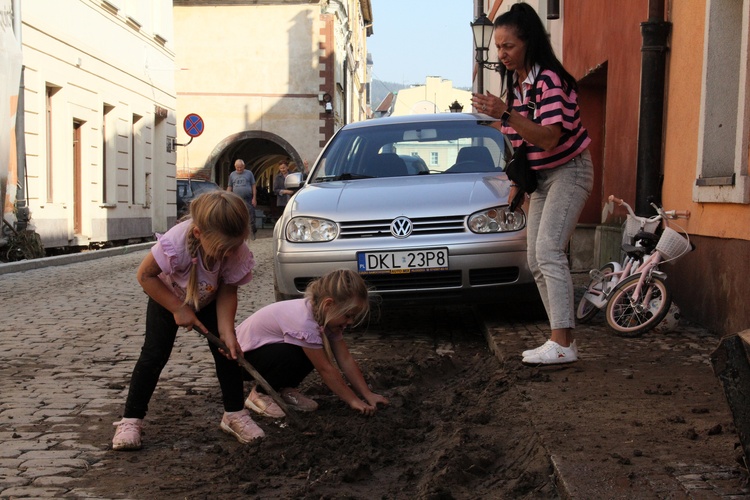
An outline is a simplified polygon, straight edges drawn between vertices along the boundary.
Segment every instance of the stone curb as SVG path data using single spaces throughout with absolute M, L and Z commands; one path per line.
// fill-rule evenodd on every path
M 54 266 L 58 266 L 92 260 L 110 256 L 122 255 L 142 250 L 151 248 L 155 242 L 151 242 L 141 243 L 105 249 L 87 251 L 78 253 L 27 260 L 0 264 L 0 275 L 1 275 Z

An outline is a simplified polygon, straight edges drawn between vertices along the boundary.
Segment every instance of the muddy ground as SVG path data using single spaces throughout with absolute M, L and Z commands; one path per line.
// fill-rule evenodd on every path
M 530 429 L 518 395 L 481 336 L 476 331 L 450 339 L 426 336 L 421 318 L 411 317 L 413 325 L 401 323 L 397 338 L 388 337 L 395 328 L 390 320 L 351 335 L 350 343 L 373 390 L 389 396 L 391 404 L 372 417 L 363 417 L 349 409 L 327 390 L 316 375 L 309 377 L 303 389 L 320 403 L 319 410 L 311 414 L 298 414 L 305 427 L 299 429 L 285 422 L 261 417 L 255 418 L 268 434 L 260 443 L 242 446 L 217 429 L 220 401 L 213 389 L 187 391 L 178 399 L 155 396 L 145 430 L 143 451 L 125 453 L 109 452 L 105 466 L 96 468 L 85 475 L 85 482 L 102 495 L 135 498 L 411 498 L 555 498 L 550 465 Z M 412 325 L 417 334 L 413 340 L 405 334 Z
M 601 317 L 578 333 L 588 347 L 586 363 L 564 368 L 527 368 L 514 358 L 500 362 L 490 349 L 470 309 L 439 306 L 407 309 L 382 308 L 380 315 L 348 335 L 349 346 L 374 390 L 389 397 L 392 404 L 368 419 L 354 413 L 327 390 L 315 373 L 304 382 L 303 390 L 321 404 L 317 412 L 299 415 L 305 427 L 263 417 L 255 418 L 268 435 L 260 442 L 243 446 L 220 431 L 221 405 L 209 352 L 197 334 L 181 335 L 152 401 L 144 432 L 144 448 L 136 452 L 108 452 L 76 484 L 76 493 L 105 498 L 212 498 L 395 499 L 560 498 L 553 477 L 553 465 L 577 469 L 575 477 L 590 477 L 592 488 L 607 485 L 609 498 L 631 498 L 637 486 L 664 480 L 664 498 L 691 498 L 673 493 L 690 487 L 674 483 L 692 475 L 691 463 L 710 463 L 735 490 L 741 480 L 734 472 L 736 435 L 717 384 L 702 374 L 703 367 L 678 380 L 683 371 L 668 369 L 696 357 L 704 358 L 707 345 L 716 339 L 698 337 L 690 344 L 667 336 L 628 340 L 621 346 L 601 334 Z M 260 239 L 251 245 L 259 262 L 255 281 L 241 291 L 239 319 L 273 299 L 269 240 Z M 545 325 L 536 318 L 520 316 L 508 326 L 512 332 L 501 339 L 513 353 L 546 337 Z M 109 447 L 113 429 L 104 421 L 91 425 L 90 445 L 100 449 Z M 116 379 L 109 387 L 123 402 L 128 380 Z M 643 373 L 652 378 L 643 389 L 630 387 Z M 113 408 L 112 421 L 119 419 L 120 406 Z M 133 366 L 136 358 L 117 361 Z

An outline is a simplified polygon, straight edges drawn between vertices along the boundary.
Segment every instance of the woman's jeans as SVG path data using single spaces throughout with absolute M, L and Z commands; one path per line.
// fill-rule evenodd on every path
M 147 309 L 145 338 L 141 353 L 133 371 L 123 417 L 128 418 L 144 418 L 147 412 L 149 402 L 154 392 L 162 370 L 169 359 L 176 337 L 178 327 L 174 320 L 173 314 L 149 297 Z M 244 407 L 244 392 L 241 366 L 238 363 L 223 356 L 213 344 L 208 343 L 214 359 L 216 372 L 221 388 L 225 412 L 241 411 Z M 215 300 L 195 314 L 210 333 L 218 334 L 216 306 Z M 200 335 L 195 332 L 190 332 L 191 335 Z
M 593 167 L 589 150 L 585 151 L 567 163 L 552 169 L 538 171 L 538 188 L 531 194 L 527 224 L 528 264 L 535 280 L 549 319 L 551 329 L 575 328 L 574 305 L 574 290 L 566 252 L 566 248 L 575 228 L 586 201 L 593 188 Z

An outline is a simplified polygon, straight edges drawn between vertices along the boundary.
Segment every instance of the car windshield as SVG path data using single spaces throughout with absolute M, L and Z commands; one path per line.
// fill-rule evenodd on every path
M 330 143 L 321 157 L 311 179 L 311 183 L 343 180 L 420 175 L 441 175 L 461 173 L 501 172 L 510 158 L 504 137 L 499 130 L 477 121 L 457 121 L 385 124 L 341 130 Z

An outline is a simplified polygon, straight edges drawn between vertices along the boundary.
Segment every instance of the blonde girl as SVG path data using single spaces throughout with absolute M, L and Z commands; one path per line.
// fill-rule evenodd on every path
M 179 327 L 218 334 L 230 352 L 222 353 L 213 344 L 209 344 L 214 359 L 225 411 L 220 424 L 221 429 L 243 443 L 263 437 L 264 433 L 253 421 L 243 405 L 244 394 L 241 370 L 236 361 L 240 351 L 234 332 L 234 322 L 237 305 L 237 287 L 251 281 L 254 259 L 245 242 L 249 232 L 249 217 L 244 201 L 232 192 L 216 191 L 200 195 L 190 204 L 190 218 L 179 223 L 162 235 L 142 262 L 137 272 L 137 279 L 148 296 L 145 338 L 141 353 L 133 371 L 122 420 L 114 424 L 117 428 L 113 441 L 113 450 L 140 450 L 143 420 L 160 375 L 169 358 Z
M 280 395 L 287 405 L 303 411 L 312 411 L 318 408 L 317 403 L 299 391 L 298 386 L 313 369 L 317 370 L 325 384 L 353 410 L 368 416 L 375 413 L 378 404 L 389 404 L 388 399 L 371 391 L 344 340 L 344 333 L 347 328 L 360 324 L 369 313 L 368 287 L 358 274 L 349 270 L 335 270 L 309 284 L 304 298 L 274 303 L 264 307 L 242 322 L 237 329 L 237 338 L 245 357 Z M 255 387 L 245 402 L 246 407 L 262 415 L 276 418 L 283 417 L 283 410 L 270 398 Z M 333 365 L 334 358 L 340 370 Z

